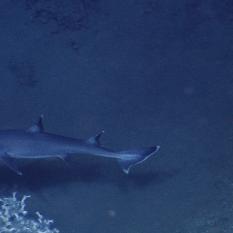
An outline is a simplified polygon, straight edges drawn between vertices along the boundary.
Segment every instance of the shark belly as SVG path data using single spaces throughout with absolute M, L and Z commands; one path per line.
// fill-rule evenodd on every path
M 63 147 L 58 148 L 56 145 L 50 145 L 46 143 L 42 143 L 38 142 L 39 143 L 33 143 L 25 141 L 26 142 L 16 143 L 12 143 L 11 146 L 5 146 L 3 154 L 6 154 L 12 158 L 17 159 L 40 159 L 54 157 L 59 157 L 67 155 Z
M 42 159 L 56 157 L 62 157 L 64 156 L 65 158 L 65 155 L 55 154 L 51 155 L 53 154 L 43 154 L 45 155 L 39 154 L 21 154 L 23 155 L 19 154 L 7 153 L 10 157 L 17 159 Z

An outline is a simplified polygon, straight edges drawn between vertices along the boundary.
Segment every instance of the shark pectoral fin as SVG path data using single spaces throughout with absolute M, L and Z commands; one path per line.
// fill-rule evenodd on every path
M 28 129 L 27 128 L 27 132 L 34 133 L 39 133 L 44 131 L 43 120 L 44 116 L 42 115 L 40 115 L 40 116 L 37 123 L 33 125 Z
M 67 162 L 67 155 L 57 155 L 57 158 L 61 159 L 62 161 Z
M 57 157 L 63 161 L 63 163 L 64 161 L 66 165 L 69 165 L 69 158 L 71 158 L 67 155 L 57 155 Z
M 59 155 L 57 155 L 57 159 L 58 158 L 62 160 L 65 161 L 65 156 Z
M 5 155 L 0 156 L 0 160 L 9 168 L 17 174 L 19 175 L 23 175 L 23 174 L 18 168 L 16 164 L 14 159 L 7 153 L 3 154 Z
M 100 146 L 100 137 L 103 135 L 104 131 L 103 129 L 101 132 L 94 136 L 89 138 L 87 141 L 89 143 L 95 145 Z

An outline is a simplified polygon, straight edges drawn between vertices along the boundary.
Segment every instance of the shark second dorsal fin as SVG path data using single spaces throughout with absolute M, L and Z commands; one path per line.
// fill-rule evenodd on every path
M 88 143 L 98 146 L 100 146 L 100 137 L 103 135 L 104 131 L 103 129 L 101 132 L 94 136 L 90 137 L 87 141 Z
M 44 131 L 43 120 L 44 116 L 42 115 L 40 115 L 40 116 L 37 123 L 31 126 L 27 131 L 27 132 L 34 133 L 39 133 Z

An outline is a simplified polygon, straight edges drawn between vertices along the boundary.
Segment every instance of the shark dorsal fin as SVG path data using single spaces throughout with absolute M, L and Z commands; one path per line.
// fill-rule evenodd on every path
M 39 133 L 44 131 L 43 120 L 44 116 L 42 115 L 40 115 L 40 116 L 37 123 L 31 126 L 27 131 L 27 132 L 34 133 Z
M 94 136 L 90 137 L 87 141 L 89 143 L 95 145 L 100 146 L 100 138 L 104 132 L 104 130 L 101 131 L 101 132 Z

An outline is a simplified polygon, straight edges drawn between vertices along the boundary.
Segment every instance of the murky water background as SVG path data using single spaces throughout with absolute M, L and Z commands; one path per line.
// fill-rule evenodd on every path
M 0 129 L 29 127 L 42 112 L 45 116 L 45 127 L 47 131 L 73 137 L 87 138 L 105 128 L 103 143 L 110 148 L 119 149 L 135 148 L 157 144 L 162 146 L 158 156 L 134 168 L 129 176 L 123 175 L 115 161 L 97 158 L 73 158 L 69 167 L 58 160 L 28 162 L 22 165 L 24 176 L 18 177 L 2 165 L 0 171 L 0 184 L 1 196 L 8 195 L 15 191 L 22 195 L 29 194 L 33 197 L 28 201 L 28 208 L 34 212 L 38 210 L 46 216 L 55 220 L 55 225 L 63 233 L 114 233 L 149 233 L 153 232 L 198 233 L 231 233 L 233 225 L 233 161 L 232 157 L 233 75 L 233 3 L 228 0 L 190 1 L 152 0 L 107 0 L 48 0 L 2 0 L 0 4 L 0 26 L 1 30 L 0 43 L 0 110 Z

